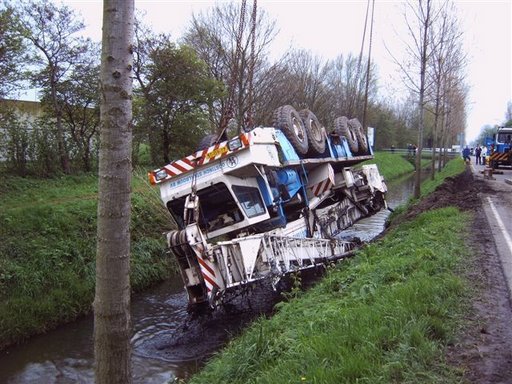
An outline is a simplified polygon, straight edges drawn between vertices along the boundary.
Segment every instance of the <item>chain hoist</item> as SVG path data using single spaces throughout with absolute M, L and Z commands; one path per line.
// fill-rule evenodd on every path
M 227 127 L 234 114 L 234 106 L 235 92 L 237 81 L 241 81 L 243 77 L 243 66 L 239 64 L 243 57 L 242 39 L 245 26 L 245 19 L 247 0 L 241 1 L 240 20 L 236 38 L 235 54 L 231 68 L 230 79 L 227 85 L 229 92 L 226 104 L 221 117 L 219 126 L 217 142 L 219 142 L 227 139 Z M 251 50 L 247 72 L 248 85 L 248 110 L 245 122 L 249 127 L 253 127 L 253 75 L 255 64 L 255 38 L 257 11 L 257 1 L 254 0 L 251 18 L 251 26 L 249 39 Z

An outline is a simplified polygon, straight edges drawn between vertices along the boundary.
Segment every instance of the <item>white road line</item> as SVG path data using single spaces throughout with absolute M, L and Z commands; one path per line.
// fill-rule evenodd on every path
M 512 240 L 503 223 L 495 206 L 490 197 L 487 197 L 491 209 L 497 222 L 499 229 L 500 229 L 507 244 L 510 252 L 512 255 Z

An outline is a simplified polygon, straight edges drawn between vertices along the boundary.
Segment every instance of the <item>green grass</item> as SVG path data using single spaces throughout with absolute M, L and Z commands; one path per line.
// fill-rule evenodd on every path
M 462 304 L 466 289 L 465 282 L 454 273 L 467 251 L 464 245 L 466 215 L 453 208 L 425 212 L 412 222 L 403 223 L 380 241 L 364 248 L 352 259 L 341 263 L 317 285 L 295 300 L 280 304 L 277 314 L 270 319 L 260 319 L 209 363 L 202 372 L 192 378 L 191 383 L 382 383 L 402 382 L 427 383 L 459 383 L 458 373 L 443 362 L 443 348 L 452 341 L 464 308 Z
M 389 152 L 376 152 L 373 159 L 363 163 L 364 164 L 376 164 L 380 172 L 385 180 L 391 180 L 403 175 L 408 174 L 414 171 L 414 166 L 404 157 L 399 154 L 393 154 Z
M 90 310 L 94 294 L 96 237 L 97 177 L 89 175 L 46 180 L 7 178 L 0 191 L 0 285 L 0 347 L 35 333 L 47 330 L 62 322 L 69 321 Z M 169 230 L 171 226 L 168 215 L 162 205 L 158 192 L 145 183 L 144 178 L 137 175 L 133 179 L 131 236 L 132 240 L 131 281 L 133 290 L 140 290 L 167 277 L 172 267 L 171 259 L 165 255 L 165 242 L 162 233 Z

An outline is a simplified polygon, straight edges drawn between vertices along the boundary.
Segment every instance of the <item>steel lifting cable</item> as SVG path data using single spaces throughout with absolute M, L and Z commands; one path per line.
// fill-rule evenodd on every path
M 367 124 L 366 119 L 367 115 L 368 95 L 370 76 L 371 53 L 372 45 L 373 28 L 374 20 L 374 12 L 375 0 L 372 0 L 372 10 L 370 28 L 369 43 L 368 58 L 366 72 L 366 78 L 365 93 L 364 104 L 362 124 L 363 131 L 367 132 Z
M 226 106 L 223 111 L 220 122 L 219 129 L 219 134 L 216 142 L 218 142 L 225 138 L 226 129 L 229 122 L 233 115 L 233 107 L 235 84 L 238 78 L 239 62 L 242 52 L 241 42 L 245 25 L 246 0 L 243 0 L 241 4 L 240 18 L 239 27 L 237 32 L 236 41 L 235 54 L 231 70 L 230 79 L 228 86 L 229 92 Z
M 190 185 L 191 192 L 189 196 L 184 200 L 186 205 L 190 198 L 194 200 L 196 204 L 196 206 L 193 213 L 192 212 L 192 217 L 187 207 L 184 207 L 184 222 L 185 226 L 186 226 L 194 222 L 198 222 L 199 218 L 199 199 L 197 193 L 197 163 L 198 159 L 194 159 L 194 163 L 195 162 L 191 178 L 191 187 Z
M 368 96 L 369 74 L 369 68 L 371 61 L 371 49 L 373 29 L 374 14 L 374 10 L 375 0 L 367 0 L 367 4 L 363 34 L 360 53 L 358 63 L 356 77 L 356 81 L 359 81 L 361 71 L 361 67 L 362 59 L 366 37 L 367 26 L 369 13 L 370 1 L 372 1 L 372 11 L 370 25 L 369 48 L 368 61 L 366 74 L 365 79 L 366 79 L 365 88 L 365 93 L 363 103 L 363 109 L 362 128 L 366 133 L 366 120 L 367 100 Z
M 369 11 L 370 0 L 367 0 L 367 7 L 366 11 L 365 22 L 363 31 L 363 35 L 361 43 L 360 56 L 359 54 L 358 63 L 356 77 L 356 81 L 358 81 L 360 75 L 361 69 L 361 67 L 362 57 L 364 49 L 364 45 L 366 37 L 367 24 Z
M 248 109 L 246 121 L 245 127 L 250 129 L 254 127 L 254 89 L 253 82 L 255 62 L 255 37 L 256 33 L 257 13 L 257 0 L 254 0 L 252 13 L 251 20 L 251 24 L 250 41 L 251 49 L 249 61 L 248 80 Z

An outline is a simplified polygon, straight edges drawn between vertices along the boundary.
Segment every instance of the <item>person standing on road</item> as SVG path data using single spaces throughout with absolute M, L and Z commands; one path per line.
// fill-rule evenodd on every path
M 475 164 L 477 165 L 481 165 L 481 154 L 482 150 L 480 146 L 478 144 L 477 147 L 475 149 Z
M 463 150 L 462 152 L 463 160 L 469 164 L 470 162 L 470 150 L 469 146 L 466 146 Z
M 481 157 L 482 165 L 484 165 L 485 167 L 487 160 L 486 162 L 487 154 L 487 147 L 485 146 L 482 147 Z

